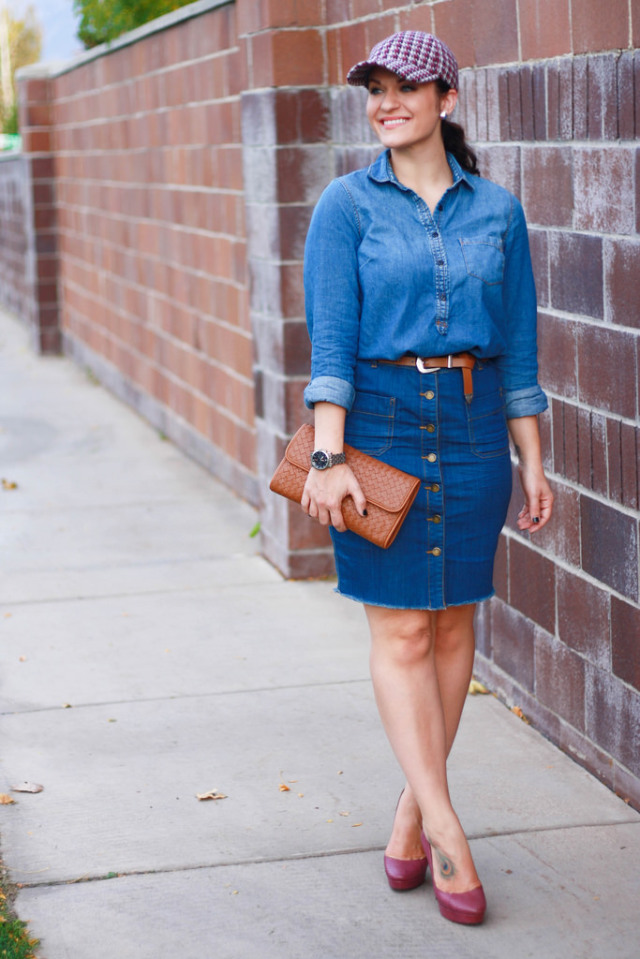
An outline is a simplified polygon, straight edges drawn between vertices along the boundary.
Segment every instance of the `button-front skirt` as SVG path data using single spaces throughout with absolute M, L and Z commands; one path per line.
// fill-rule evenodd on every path
M 473 369 L 474 395 L 470 404 L 464 398 L 461 369 L 447 369 L 422 374 L 415 368 L 359 361 L 356 370 L 356 399 L 346 421 L 345 442 L 381 460 L 421 478 L 421 489 L 394 543 L 387 551 L 348 531 L 341 534 L 332 529 L 339 593 L 368 604 L 396 608 L 438 609 L 480 601 L 491 596 L 494 558 L 500 532 L 505 520 L 511 492 L 511 469 L 506 422 L 498 375 L 493 365 Z

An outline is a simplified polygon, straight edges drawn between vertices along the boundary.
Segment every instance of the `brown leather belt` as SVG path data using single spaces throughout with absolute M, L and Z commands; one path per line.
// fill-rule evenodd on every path
M 379 363 L 402 366 L 415 367 L 422 373 L 429 373 L 441 369 L 461 368 L 463 376 L 463 388 L 466 401 L 471 402 L 473 395 L 473 384 L 471 372 L 476 363 L 476 357 L 468 352 L 463 352 L 444 356 L 424 358 L 406 355 L 396 360 L 378 360 Z

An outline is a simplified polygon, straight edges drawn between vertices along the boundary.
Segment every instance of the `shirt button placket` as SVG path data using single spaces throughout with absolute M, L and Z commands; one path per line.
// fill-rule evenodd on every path
M 448 314 L 446 256 L 443 242 L 439 231 L 435 225 L 431 227 L 430 241 L 435 268 L 435 293 L 436 297 L 435 312 L 436 325 L 439 332 L 444 334 L 447 328 Z

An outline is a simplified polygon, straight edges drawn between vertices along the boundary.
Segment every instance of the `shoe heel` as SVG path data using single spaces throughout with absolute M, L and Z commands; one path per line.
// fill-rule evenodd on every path
M 394 891 L 406 891 L 417 888 L 425 883 L 427 870 L 427 857 L 413 860 L 405 860 L 397 859 L 384 855 L 384 867 L 389 885 Z M 404 788 L 400 794 L 396 807 L 396 812 L 403 794 Z M 421 843 L 423 835 L 421 832 Z

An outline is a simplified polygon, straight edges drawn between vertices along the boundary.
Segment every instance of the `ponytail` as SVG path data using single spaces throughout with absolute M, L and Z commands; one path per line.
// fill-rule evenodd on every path
M 465 133 L 463 126 L 444 118 L 441 127 L 445 150 L 453 155 L 463 169 L 471 174 L 479 175 L 477 156 L 466 140 Z M 437 86 L 443 96 L 451 87 L 443 81 L 438 79 Z

